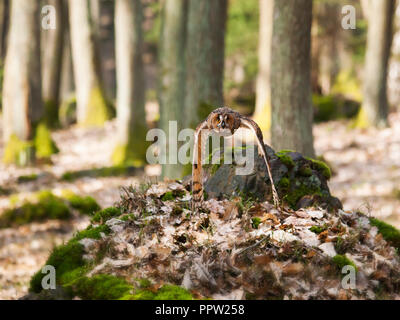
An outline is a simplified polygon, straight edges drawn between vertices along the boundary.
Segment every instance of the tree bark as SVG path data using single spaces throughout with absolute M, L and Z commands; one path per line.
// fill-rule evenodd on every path
M 272 28 L 273 10 L 274 0 L 259 0 L 260 16 L 259 38 L 258 51 L 258 74 L 256 88 L 256 105 L 254 117 L 262 130 L 269 131 L 271 124 L 271 97 L 270 76 L 271 54 Z
M 1 18 L 0 25 L 0 62 L 3 64 L 6 52 L 6 46 L 8 29 L 9 19 L 9 12 L 10 14 L 9 5 L 9 0 L 4 0 L 0 2 L 0 20 Z
M 388 63 L 393 33 L 392 27 L 393 25 L 393 16 L 395 4 L 395 0 L 371 0 L 369 3 L 369 12 L 374 12 L 368 20 L 367 47 L 366 52 L 364 75 L 364 101 L 359 115 L 357 124 L 361 127 L 375 126 L 379 127 L 383 127 L 387 125 L 388 110 L 387 87 L 387 83 Z
M 141 0 L 117 0 L 115 4 L 115 24 L 117 75 L 117 108 L 118 140 L 116 148 L 113 155 L 113 160 L 114 164 L 130 164 L 136 166 L 140 166 L 145 163 L 147 146 L 146 139 L 147 128 L 145 117 L 145 95 L 143 61 L 142 59 L 143 45 L 142 18 L 143 14 Z
M 186 58 L 187 67 L 186 84 L 185 109 L 184 115 L 185 126 L 195 128 L 200 121 L 205 119 L 212 110 L 223 105 L 223 85 L 224 63 L 225 32 L 227 13 L 227 0 L 209 0 L 205 1 L 189 0 Z
M 183 0 L 165 0 L 163 10 L 163 18 L 160 43 L 159 58 L 159 72 L 160 78 L 159 89 L 160 121 L 160 127 L 167 135 L 167 149 L 166 158 L 168 162 L 170 152 L 178 152 L 174 147 L 178 147 L 177 139 L 173 137 L 173 133 L 169 129 L 169 121 L 177 121 L 177 134 L 183 127 L 183 120 L 185 89 L 185 62 L 184 60 L 185 54 L 187 12 L 187 2 Z M 175 164 L 168 163 L 162 166 L 162 176 L 174 179 L 182 178 L 183 165 L 179 163 Z M 171 142 L 168 138 L 171 137 Z
M 100 68 L 93 27 L 90 10 L 89 0 L 69 0 L 70 27 L 72 52 L 77 100 L 77 116 L 78 124 L 82 126 L 102 126 L 106 120 L 110 119 L 111 115 L 110 107 L 106 100 L 100 76 Z
M 43 57 L 42 71 L 43 71 L 42 89 L 45 108 L 45 116 L 50 126 L 54 127 L 58 125 L 58 111 L 60 100 L 61 77 L 63 52 L 64 46 L 65 22 L 65 5 L 64 0 L 50 0 L 46 3 L 53 6 L 56 11 L 56 29 L 42 30 L 44 34 Z
M 24 0 L 13 0 L 11 7 L 11 16 L 8 46 L 5 63 L 3 90 L 3 125 L 4 133 L 3 138 L 6 146 L 5 150 L 4 159 L 6 163 L 16 162 L 23 165 L 29 163 L 33 156 L 33 147 L 30 142 L 34 136 L 34 125 L 41 119 L 43 112 L 41 89 L 40 50 L 40 22 L 39 20 L 40 0 L 34 0 L 28 1 Z
M 296 1 L 276 1 L 274 5 L 274 12 L 271 63 L 271 90 L 272 112 L 272 144 L 275 149 L 291 149 L 302 153 L 307 156 L 314 156 L 312 128 L 313 118 L 313 112 L 311 98 L 311 78 L 310 74 L 311 64 L 310 54 L 311 40 L 312 0 L 298 0 Z

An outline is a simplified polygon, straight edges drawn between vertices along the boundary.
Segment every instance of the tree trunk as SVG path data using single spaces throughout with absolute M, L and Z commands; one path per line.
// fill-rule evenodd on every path
M 40 8 L 40 0 L 34 0 L 29 1 L 23 0 L 13 0 L 11 7 L 11 16 L 8 46 L 5 63 L 3 94 L 3 123 L 5 148 L 4 159 L 5 163 L 18 163 L 22 165 L 28 164 L 33 158 L 34 147 L 31 141 L 34 136 L 34 125 L 39 121 L 43 114 L 42 97 L 41 93 L 40 46 L 40 24 L 39 20 Z
M 111 118 L 111 110 L 106 100 L 100 76 L 100 67 L 91 18 L 89 0 L 69 0 L 70 27 L 72 52 L 77 100 L 77 116 L 78 124 L 82 126 L 99 126 L 103 125 L 105 121 Z
M 62 62 L 64 45 L 65 23 L 65 5 L 64 0 L 48 0 L 47 4 L 54 6 L 56 13 L 56 29 L 42 30 L 44 34 L 43 53 L 43 61 L 42 68 L 43 74 L 42 87 L 43 97 L 45 108 L 45 116 L 49 125 L 52 127 L 58 126 L 58 111 L 60 100 L 61 74 L 62 68 Z
M 118 141 L 112 159 L 115 164 L 128 164 L 136 166 L 140 166 L 145 163 L 147 146 L 146 139 L 147 127 L 146 125 L 144 103 L 145 105 L 145 92 L 142 55 L 143 49 L 142 18 L 143 14 L 141 0 L 117 0 L 115 10 L 115 24 L 117 75 L 117 107 Z
M 227 14 L 227 0 L 206 0 L 202 1 L 194 0 L 189 0 L 187 37 L 186 60 L 187 65 L 185 107 L 184 117 L 185 121 L 185 127 L 195 128 L 199 122 L 205 119 L 212 110 L 223 105 L 223 84 L 224 64 L 225 30 Z
M 341 6 L 336 3 L 323 2 L 318 4 L 318 22 L 320 38 L 319 41 L 320 44 L 319 49 L 319 82 L 323 95 L 329 95 L 339 72 L 339 61 L 338 44 L 341 28 L 339 16 Z
M 271 99 L 270 76 L 271 54 L 272 29 L 273 9 L 274 0 L 259 0 L 260 16 L 259 41 L 258 48 L 258 74 L 256 88 L 256 105 L 254 117 L 256 121 L 259 125 L 262 131 L 269 131 L 271 124 Z
M 369 3 L 369 11 L 374 13 L 368 20 L 367 47 L 366 52 L 364 75 L 364 99 L 361 111 L 360 111 L 357 123 L 358 127 L 366 127 L 371 126 L 383 127 L 387 125 L 388 110 L 387 87 L 388 62 L 389 58 L 393 32 L 392 33 L 393 16 L 395 5 L 395 0 L 371 0 Z
M 91 15 L 93 23 L 93 28 L 96 41 L 96 47 L 99 54 L 101 80 L 104 86 L 105 93 L 108 98 L 114 100 L 116 93 L 115 47 L 114 11 L 115 5 L 115 1 L 103 0 L 90 0 L 91 11 Z
M 62 63 L 61 77 L 60 100 L 63 102 L 69 99 L 74 95 L 75 95 L 73 65 L 72 60 L 71 39 L 71 35 L 69 23 L 68 18 L 68 1 L 65 2 L 64 23 L 65 28 L 64 33 L 64 39 Z
M 163 10 L 163 17 L 160 46 L 159 55 L 159 70 L 160 80 L 158 94 L 159 92 L 160 118 L 160 127 L 167 135 L 167 152 L 166 154 L 167 164 L 163 165 L 162 172 L 163 177 L 174 179 L 182 178 L 183 166 L 179 163 L 169 163 L 168 159 L 171 153 L 177 154 L 178 143 L 176 138 L 169 129 L 169 121 L 177 121 L 177 134 L 183 127 L 183 119 L 185 92 L 185 62 L 184 58 L 185 54 L 186 29 L 187 17 L 187 2 L 182 0 L 165 0 Z
M 4 0 L 0 1 L 0 54 L 0 60 L 1 64 L 3 64 L 6 52 L 6 44 L 9 20 L 9 0 Z
M 296 1 L 276 1 L 274 5 L 274 12 L 271 63 L 271 90 L 272 112 L 272 144 L 275 149 L 291 149 L 302 153 L 307 156 L 314 156 L 312 128 L 313 118 L 313 112 L 311 98 L 311 78 L 310 74 L 311 64 L 310 54 L 311 40 L 312 0 L 298 0 Z

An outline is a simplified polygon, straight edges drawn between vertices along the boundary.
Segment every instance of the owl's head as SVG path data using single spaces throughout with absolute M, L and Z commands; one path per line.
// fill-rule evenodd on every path
M 234 118 L 231 110 L 227 108 L 221 108 L 214 111 L 212 116 L 211 119 L 211 126 L 214 130 L 218 132 L 221 131 L 228 129 L 229 130 L 233 128 L 234 122 Z

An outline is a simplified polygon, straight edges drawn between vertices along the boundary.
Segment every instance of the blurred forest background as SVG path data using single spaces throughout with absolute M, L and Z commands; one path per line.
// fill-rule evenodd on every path
M 100 208 L 106 208 L 119 199 L 120 188 L 166 178 L 179 179 L 191 172 L 185 165 L 146 165 L 146 151 L 150 144 L 145 137 L 150 128 L 162 128 L 168 133 L 170 120 L 178 120 L 178 129 L 193 128 L 215 108 L 225 105 L 253 118 L 262 128 L 266 142 L 276 150 L 289 149 L 323 160 L 331 166 L 332 176 L 329 185 L 332 193 L 343 201 L 345 209 L 355 209 L 372 214 L 400 227 L 400 7 L 394 0 L 116 0 L 0 0 L 0 160 L 0 299 L 18 298 L 26 292 L 29 278 L 44 262 L 50 250 L 88 222 L 88 216 Z M 351 13 L 355 14 L 355 28 L 342 27 L 351 26 Z

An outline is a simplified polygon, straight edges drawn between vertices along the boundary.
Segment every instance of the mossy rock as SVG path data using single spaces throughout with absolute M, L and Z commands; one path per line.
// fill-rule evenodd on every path
M 72 208 L 78 211 L 82 214 L 91 214 L 99 210 L 101 208 L 92 197 L 82 197 L 75 194 L 70 191 L 64 191 L 62 197 L 57 196 L 48 190 L 43 190 L 33 194 L 27 199 L 21 202 L 17 194 L 10 198 L 11 208 L 5 210 L 3 214 L 0 217 L 0 228 L 23 225 L 35 221 L 40 222 L 57 219 L 64 220 L 72 218 Z
M 334 210 L 343 207 L 337 198 L 331 196 L 327 182 L 331 175 L 330 168 L 322 161 L 304 157 L 299 153 L 289 150 L 283 150 L 275 153 L 269 146 L 266 146 L 267 152 L 270 158 L 272 176 L 280 197 L 285 202 L 294 209 L 311 206 L 319 206 L 326 207 Z M 258 155 L 257 147 L 251 145 L 246 152 L 252 152 L 255 160 L 252 172 L 246 175 L 236 175 L 236 171 L 237 166 L 233 164 L 218 164 L 217 169 L 215 164 L 205 167 L 205 171 L 206 181 L 204 187 L 206 193 L 212 198 L 229 198 L 236 195 L 250 194 L 259 200 L 263 201 L 267 200 L 272 202 L 271 185 L 269 180 L 265 163 L 262 157 Z M 220 158 L 223 160 L 223 155 L 221 150 Z
M 66 202 L 61 198 L 54 195 L 48 191 L 41 191 L 33 196 L 33 201 L 26 200 L 19 206 L 5 210 L 5 211 L 0 217 L 0 227 L 7 227 L 15 225 L 17 226 L 29 223 L 35 221 L 44 221 L 50 219 L 59 219 L 63 220 L 71 218 L 72 214 Z
M 322 122 L 340 119 L 347 119 L 354 118 L 360 110 L 360 103 L 354 100 L 346 98 L 342 95 L 329 95 L 327 96 L 313 95 L 314 115 L 314 121 L 318 123 L 318 122 Z
M 70 202 L 71 207 L 77 210 L 82 214 L 93 214 L 99 210 L 100 210 L 100 207 L 96 201 L 93 197 L 87 196 L 82 197 L 77 195 L 72 192 L 68 191 L 64 191 L 63 193 L 63 197 L 68 200 L 69 204 Z
M 119 166 L 115 166 L 98 168 L 76 171 L 68 171 L 64 173 L 61 177 L 61 181 L 73 181 L 85 177 L 89 177 L 98 178 L 102 177 L 123 176 L 132 176 L 136 175 L 141 171 L 137 168 L 132 166 L 126 166 L 123 165 Z
M 57 285 L 67 285 L 82 277 L 90 268 L 83 258 L 84 252 L 84 246 L 78 242 L 85 238 L 96 239 L 100 239 L 103 234 L 108 234 L 110 231 L 107 226 L 101 226 L 95 227 L 89 226 L 87 229 L 77 232 L 73 238 L 66 243 L 55 248 L 50 255 L 45 264 L 53 266 L 56 270 L 56 281 Z M 32 278 L 30 282 L 30 287 L 29 291 L 37 293 L 42 292 L 42 287 L 41 283 L 44 276 L 40 269 Z
M 35 181 L 39 178 L 38 174 L 31 174 L 29 175 L 23 175 L 18 177 L 17 179 L 17 183 L 23 183 Z

